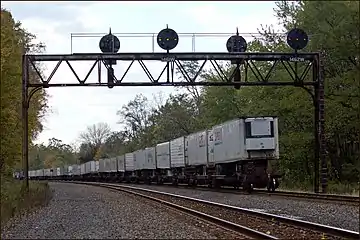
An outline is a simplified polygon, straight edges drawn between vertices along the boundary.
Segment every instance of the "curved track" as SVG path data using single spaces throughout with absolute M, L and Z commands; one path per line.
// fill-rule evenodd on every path
M 87 184 L 104 187 L 137 195 L 169 206 L 178 210 L 221 226 L 221 227 L 229 229 L 243 235 L 254 238 L 268 239 L 287 238 L 301 238 L 312 239 L 316 238 L 337 239 L 359 239 L 359 233 L 354 231 L 347 230 L 319 224 L 305 221 L 293 219 L 272 214 L 259 212 L 223 204 L 173 194 L 119 184 L 115 184 L 92 182 L 72 182 L 80 184 Z M 247 224 L 239 224 L 239 218 L 245 218 Z M 216 208 L 218 217 L 208 213 L 214 212 Z M 249 224 L 252 222 L 253 224 L 256 220 L 256 226 Z M 231 216 L 229 221 L 225 216 Z M 301 232 L 301 236 L 297 235 Z
M 186 207 L 158 198 L 144 194 L 131 190 L 131 188 L 126 189 L 122 186 L 120 186 L 113 184 L 99 183 L 89 182 L 83 183 L 85 182 L 72 182 L 74 183 L 105 187 L 110 189 L 124 192 L 138 196 L 160 203 L 176 210 L 190 215 L 199 219 L 201 219 L 216 225 L 222 228 L 232 231 L 237 235 L 239 235 L 242 237 L 257 239 L 277 239 L 277 238 L 262 232 L 225 220 L 196 210 Z
M 281 191 L 269 192 L 265 190 L 257 189 L 250 194 L 259 194 L 263 195 L 274 196 L 294 198 L 308 200 L 313 200 L 324 201 L 342 204 L 355 205 L 360 205 L 360 198 L 357 196 L 343 195 L 327 194 L 311 193 L 305 192 L 285 191 Z M 190 188 L 195 189 L 197 188 L 206 191 L 220 192 L 234 194 L 249 194 L 244 191 L 227 187 L 218 188 L 218 189 L 209 188 L 206 186 L 199 186 L 193 187 L 183 184 L 176 186 L 182 188 Z M 177 187 L 169 184 L 165 184 L 161 186 Z
M 279 191 L 271 193 L 268 192 L 264 190 L 258 190 L 257 193 L 261 194 L 265 194 L 279 196 L 290 197 L 308 199 L 317 200 L 321 200 L 340 203 L 349 204 L 359 205 L 359 197 L 357 196 L 343 195 L 327 194 L 311 193 L 304 192 L 284 191 Z

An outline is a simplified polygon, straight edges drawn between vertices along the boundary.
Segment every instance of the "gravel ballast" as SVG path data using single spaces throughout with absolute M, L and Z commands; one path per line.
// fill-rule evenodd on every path
M 180 213 L 148 200 L 130 195 L 109 190 L 104 188 L 67 183 L 50 183 L 50 187 L 54 190 L 53 198 L 48 205 L 22 217 L 11 219 L 1 234 L 1 239 L 115 239 L 124 238 L 131 239 L 138 238 L 155 239 L 239 239 L 244 237 L 239 236 L 201 220 L 195 219 L 188 215 Z
M 139 184 L 123 184 L 126 186 L 132 186 L 136 187 L 156 190 L 176 194 L 225 204 L 274 214 L 322 224 L 350 230 L 359 232 L 359 206 L 345 205 L 299 199 L 292 199 L 261 195 L 250 195 L 239 193 L 240 194 L 225 193 L 206 191 L 199 189 L 191 189 L 162 186 Z
M 225 220 L 230 221 L 249 228 L 265 233 L 269 234 L 277 238 L 282 239 L 318 239 L 322 237 L 323 233 L 315 231 L 300 227 L 296 227 L 288 224 L 284 224 L 277 221 L 273 219 L 267 219 L 253 216 L 249 214 L 245 214 L 238 211 L 229 209 L 219 206 L 214 206 L 210 204 L 200 202 L 176 197 L 163 195 L 158 193 L 147 192 L 143 190 L 133 189 L 129 189 L 125 188 L 125 190 L 129 190 L 132 192 L 142 193 L 148 196 L 150 196 L 183 206 L 220 218 Z M 330 236 L 326 236 L 326 239 L 339 239 L 339 237 Z

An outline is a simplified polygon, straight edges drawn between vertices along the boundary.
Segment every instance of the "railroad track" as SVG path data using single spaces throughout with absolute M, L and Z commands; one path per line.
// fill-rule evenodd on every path
M 114 184 L 93 182 L 77 182 L 75 181 L 71 183 L 84 184 L 105 187 L 113 190 L 126 192 L 135 195 L 160 203 L 177 210 L 191 215 L 197 218 L 206 220 L 223 228 L 229 229 L 241 235 L 257 239 L 319 239 L 359 239 L 359 233 L 357 232 L 319 224 L 290 218 L 267 213 L 259 212 L 247 209 L 208 201 L 169 193 L 118 184 Z
M 302 192 L 282 191 L 281 191 L 270 193 L 264 190 L 257 190 L 257 193 L 278 196 L 291 197 L 308 199 L 315 200 L 322 200 L 332 202 L 336 202 L 340 203 L 349 204 L 359 205 L 359 200 L 360 198 L 357 196 L 344 195 L 326 194 L 310 193 Z
M 360 205 L 360 198 L 357 196 L 343 195 L 327 194 L 309 193 L 303 192 L 283 191 L 269 192 L 266 190 L 255 189 L 251 194 L 257 194 L 277 197 L 284 197 L 301 199 L 308 200 L 316 200 L 342 204 L 353 205 Z M 179 184 L 177 187 L 189 189 L 200 189 L 206 191 L 218 192 L 234 194 L 248 194 L 241 190 L 234 189 L 229 187 L 224 187 L 216 189 L 212 189 L 207 186 L 203 186 L 201 185 L 194 187 L 183 184 Z M 168 184 L 161 185 L 162 186 L 171 187 L 175 187 L 175 186 Z

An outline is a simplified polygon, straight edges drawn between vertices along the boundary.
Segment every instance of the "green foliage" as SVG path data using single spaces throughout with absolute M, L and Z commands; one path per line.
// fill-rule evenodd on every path
M 36 182 L 30 181 L 29 186 L 29 192 L 25 191 L 25 190 L 21 181 L 16 180 L 9 178 L 5 178 L 1 177 L 1 228 L 5 227 L 5 224 L 12 216 L 16 215 L 25 210 L 29 210 L 32 208 L 41 206 L 47 204 L 50 199 L 51 199 L 52 193 L 47 182 Z
M 0 80 L 1 90 L 1 109 L 0 144 L 1 148 L 0 159 L 0 165 L 1 175 L 8 175 L 14 167 L 20 166 L 22 136 L 21 107 L 22 75 L 22 55 L 31 52 L 40 52 L 44 49 L 42 45 L 37 45 L 31 44 L 36 37 L 21 28 L 21 23 L 17 22 L 12 18 L 11 13 L 1 8 L 1 76 Z M 29 131 L 30 141 L 36 138 L 37 134 L 42 130 L 41 120 L 47 108 L 47 97 L 44 91 L 38 91 L 32 98 L 29 110 Z M 33 68 L 30 68 L 30 82 L 38 82 L 40 81 Z M 41 71 L 41 67 L 37 65 L 37 68 Z
M 31 44 L 36 37 L 21 28 L 21 23 L 15 21 L 12 17 L 11 13 L 1 8 L 1 74 L 0 83 L 1 88 L 0 141 L 0 166 L 1 188 L 1 227 L 11 217 L 21 211 L 46 203 L 50 196 L 49 188 L 47 183 L 30 183 L 29 192 L 25 192 L 22 182 L 13 180 L 10 175 L 14 168 L 21 166 L 22 129 L 21 115 L 22 103 L 22 55 L 31 52 L 40 52 L 44 49 L 41 44 L 37 45 Z M 47 108 L 47 94 L 43 91 L 38 91 L 33 97 L 30 104 L 29 113 L 29 134 L 31 143 L 42 129 L 41 120 Z M 29 71 L 29 77 L 31 82 L 39 82 L 40 79 L 32 66 Z M 38 158 L 33 163 L 35 168 L 42 165 Z M 41 66 L 37 65 L 37 68 L 41 74 Z
M 29 156 L 30 162 L 29 166 L 32 171 L 32 169 L 49 168 L 63 166 L 71 165 L 77 163 L 76 153 L 74 149 L 70 145 L 62 143 L 62 141 L 53 137 L 51 140 L 50 138 L 47 146 L 43 145 L 44 144 L 36 145 L 32 146 L 29 152 Z

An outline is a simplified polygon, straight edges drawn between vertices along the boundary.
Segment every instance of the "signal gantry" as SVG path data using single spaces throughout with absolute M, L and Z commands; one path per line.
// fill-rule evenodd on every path
M 167 26 L 157 34 L 156 40 L 159 46 L 164 52 L 141 53 L 137 52 L 129 53 L 122 53 L 120 47 L 125 47 L 117 36 L 111 32 L 102 37 L 99 43 L 100 53 L 62 54 L 24 54 L 22 67 L 23 75 L 22 101 L 23 139 L 23 160 L 26 185 L 28 190 L 28 171 L 29 167 L 28 158 L 29 135 L 28 126 L 28 112 L 31 97 L 38 91 L 44 88 L 55 87 L 79 87 L 92 86 L 101 87 L 150 86 L 232 86 L 238 89 L 242 86 L 293 86 L 302 88 L 308 92 L 312 98 L 314 107 L 314 135 L 315 139 L 314 162 L 315 170 L 314 191 L 319 192 L 319 167 L 321 162 L 321 177 L 322 191 L 326 193 L 327 181 L 327 169 L 324 120 L 324 84 L 323 67 L 320 52 L 301 52 L 308 44 L 309 38 L 303 29 L 295 28 L 287 32 L 286 42 L 295 52 L 247 52 L 247 43 L 245 39 L 238 31 L 227 40 L 226 45 L 227 52 L 172 52 L 179 44 L 181 35 Z M 76 78 L 78 82 L 74 83 L 65 82 L 59 83 L 50 82 L 62 62 L 66 63 Z M 123 81 L 135 60 L 139 63 L 150 81 Z M 93 61 L 94 63 L 84 79 L 80 78 L 71 65 L 71 61 Z M 208 80 L 196 81 L 204 67 L 206 62 L 210 62 L 221 81 L 212 81 Z M 166 63 L 159 77 L 154 78 L 146 66 L 144 61 L 157 61 Z M 45 79 L 36 66 L 35 62 L 58 62 L 49 76 Z M 190 77 L 181 61 L 204 61 L 194 76 Z M 272 78 L 272 74 L 278 65 L 282 65 L 291 80 L 287 81 Z M 115 75 L 113 67 L 118 61 L 131 63 L 118 80 Z M 93 83 L 86 82 L 97 63 L 98 65 L 98 83 Z M 29 70 L 31 65 L 41 79 L 40 83 L 30 82 Z M 225 74 L 222 68 L 217 61 L 227 61 L 231 63 L 232 67 L 229 74 Z M 266 69 L 257 67 L 255 62 L 272 63 L 267 73 L 263 75 Z M 101 68 L 104 64 L 107 70 L 107 83 L 101 82 Z M 175 81 L 174 74 L 175 66 L 186 81 Z M 248 68 L 253 74 L 254 78 L 248 82 L 247 75 Z M 298 74 L 298 63 L 302 64 L 303 72 Z M 160 77 L 166 72 L 166 81 L 160 81 Z M 312 77 L 308 76 L 311 69 Z

